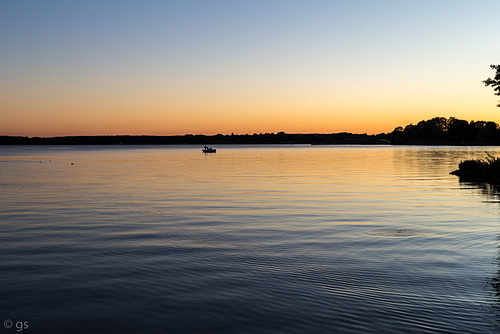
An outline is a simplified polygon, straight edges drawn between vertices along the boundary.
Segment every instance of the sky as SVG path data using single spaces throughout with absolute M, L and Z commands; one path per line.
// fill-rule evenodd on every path
M 299 133 L 332 133 L 336 132 L 371 133 L 390 132 L 396 127 L 439 116 L 500 122 L 500 109 L 491 87 L 484 87 L 480 81 L 495 75 L 489 64 L 500 64 L 500 0 L 380 0 L 194 0 L 170 1 L 90 0 L 54 1 L 1 0 L 0 5 L 0 135 L 32 136 L 109 135 L 127 134 L 132 135 L 235 134 L 276 132 Z

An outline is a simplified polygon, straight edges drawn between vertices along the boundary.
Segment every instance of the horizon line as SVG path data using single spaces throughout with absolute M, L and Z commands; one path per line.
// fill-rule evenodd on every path
M 0 134 L 0 137 L 7 137 L 36 138 L 44 138 L 48 139 L 53 138 L 76 137 L 173 137 L 196 136 L 204 136 L 208 137 L 223 136 L 242 136 L 279 135 L 323 135 L 342 134 L 361 135 L 374 136 L 381 135 L 385 135 L 392 132 L 385 132 L 375 133 L 369 134 L 365 132 L 363 133 L 357 133 L 345 131 L 335 132 L 307 132 L 301 133 L 299 132 L 289 133 L 282 131 L 277 132 L 264 132 L 257 133 L 255 132 L 251 134 L 249 133 L 224 133 L 210 134 L 196 133 L 174 134 L 167 135 L 149 134 L 97 134 L 67 135 L 43 136 L 15 135 Z

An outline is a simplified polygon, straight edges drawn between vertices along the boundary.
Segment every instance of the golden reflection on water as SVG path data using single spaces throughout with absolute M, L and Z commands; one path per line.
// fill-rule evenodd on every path
M 219 146 L 216 154 L 204 155 L 199 147 L 111 147 L 4 149 L 0 158 L 0 200 L 8 205 L 1 210 L 2 228 L 12 236 L 4 243 L 11 249 L 40 248 L 72 246 L 86 253 L 97 250 L 99 267 L 103 254 L 109 257 L 105 267 L 118 263 L 117 273 L 125 271 L 136 280 L 138 272 L 156 273 L 148 277 L 148 284 L 184 300 L 183 284 L 203 278 L 208 266 L 216 266 L 214 276 L 228 281 L 235 272 L 245 278 L 245 282 L 267 292 L 260 296 L 276 308 L 266 293 L 283 296 L 282 305 L 293 305 L 298 300 L 318 300 L 316 314 L 321 309 L 331 310 L 329 314 L 364 319 L 364 315 L 383 310 L 387 320 L 399 312 L 406 321 L 416 317 L 419 324 L 429 324 L 429 319 L 415 311 L 425 309 L 444 314 L 441 318 L 432 315 L 431 320 L 439 323 L 433 328 L 452 327 L 458 322 L 474 327 L 467 316 L 454 318 L 456 307 L 478 313 L 476 305 L 485 301 L 482 282 L 496 271 L 490 260 L 496 255 L 499 210 L 495 189 L 461 184 L 449 173 L 463 160 L 482 156 L 485 150 L 495 154 L 498 148 L 358 146 Z M 120 266 L 136 268 L 128 263 L 136 255 L 143 266 L 130 273 Z M 299 287 L 289 298 L 276 285 Z M 222 294 L 227 293 L 225 283 L 210 288 Z M 215 295 L 204 296 L 193 283 L 189 288 L 209 299 Z

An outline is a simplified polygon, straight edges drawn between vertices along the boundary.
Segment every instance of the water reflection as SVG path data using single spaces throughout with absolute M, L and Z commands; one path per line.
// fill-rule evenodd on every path
M 0 183 L 7 191 L 0 192 L 0 253 L 7 254 L 0 263 L 1 309 L 9 309 L 11 319 L 28 319 L 34 333 L 57 323 L 59 332 L 78 332 L 73 323 L 86 323 L 80 332 L 112 333 L 112 325 L 92 325 L 112 323 L 116 332 L 175 332 L 378 333 L 492 333 L 490 304 L 500 305 L 498 286 L 500 275 L 491 263 L 498 241 L 493 239 L 498 197 L 493 190 L 459 182 L 448 173 L 462 160 L 481 155 L 484 149 L 427 147 L 318 147 L 302 146 L 278 147 L 219 147 L 215 155 L 203 155 L 198 147 L 130 148 L 102 148 L 67 151 L 33 149 L 12 160 L 13 154 L 0 155 Z M 53 163 L 38 163 L 43 158 Z
M 482 182 L 467 182 L 459 181 L 460 187 L 465 190 L 471 190 L 480 196 L 487 199 L 481 202 L 496 204 L 492 207 L 497 211 L 500 217 L 500 206 L 496 205 L 500 203 L 500 186 Z M 487 283 L 486 285 L 486 289 L 491 295 L 491 306 L 496 319 L 496 327 L 500 330 L 500 251 L 494 260 L 499 267 L 495 275 L 491 277 L 486 278 Z M 500 248 L 500 233 L 497 237 L 497 248 Z

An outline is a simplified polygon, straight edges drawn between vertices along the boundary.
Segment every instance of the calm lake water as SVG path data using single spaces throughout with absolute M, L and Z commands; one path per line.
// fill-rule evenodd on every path
M 122 147 L 34 147 L 0 147 L 0 316 L 2 333 L 50 333 L 495 333 L 500 331 L 500 299 L 499 274 L 500 199 L 492 188 L 462 183 L 450 174 L 461 160 L 485 156 L 485 152 L 500 154 L 500 147 L 285 146 L 219 146 L 216 154 L 203 154 L 198 146 Z

